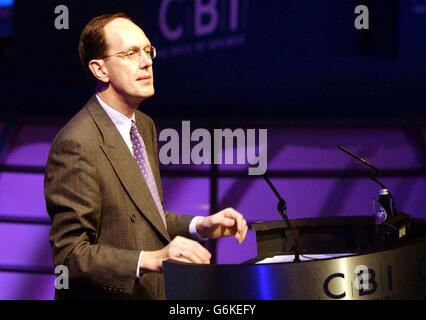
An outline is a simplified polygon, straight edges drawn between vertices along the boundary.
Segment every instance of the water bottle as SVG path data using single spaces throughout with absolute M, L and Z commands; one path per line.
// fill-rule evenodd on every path
M 379 194 L 378 201 L 375 212 L 376 224 L 380 224 L 389 219 L 393 217 L 393 211 L 392 200 L 388 189 L 380 189 Z

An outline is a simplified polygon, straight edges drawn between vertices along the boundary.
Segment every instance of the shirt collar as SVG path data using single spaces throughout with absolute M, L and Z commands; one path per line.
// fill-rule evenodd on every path
M 130 118 L 129 118 L 115 109 L 109 105 L 104 101 L 97 95 L 96 96 L 97 100 L 119 130 L 125 130 L 125 132 L 129 133 L 131 128 L 132 122 L 133 120 L 136 124 L 135 116 L 134 112 Z

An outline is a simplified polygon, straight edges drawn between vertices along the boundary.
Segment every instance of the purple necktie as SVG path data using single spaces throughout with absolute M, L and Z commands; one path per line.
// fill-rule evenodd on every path
M 152 196 L 157 207 L 164 224 L 167 228 L 166 220 L 162 204 L 159 196 L 157 187 L 151 168 L 144 143 L 142 138 L 139 133 L 135 123 L 132 120 L 132 124 L 130 132 L 130 136 L 133 149 L 134 157 L 135 158 Z

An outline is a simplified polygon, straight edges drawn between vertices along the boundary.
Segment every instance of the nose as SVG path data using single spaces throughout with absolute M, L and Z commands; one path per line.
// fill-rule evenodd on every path
M 153 62 L 152 63 L 152 59 L 143 49 L 140 56 L 139 67 L 142 69 L 148 68 L 152 66 Z

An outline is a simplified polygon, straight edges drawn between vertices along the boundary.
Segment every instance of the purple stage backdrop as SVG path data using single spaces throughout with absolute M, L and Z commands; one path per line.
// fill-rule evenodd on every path
M 418 218 L 426 218 L 426 179 L 424 175 L 411 174 L 424 166 L 424 159 L 419 142 L 425 141 L 426 131 L 425 127 L 409 129 L 395 125 L 378 128 L 372 125 L 352 126 L 289 126 L 276 124 L 268 130 L 268 170 L 274 172 L 285 172 L 279 177 L 272 177 L 273 182 L 286 199 L 290 218 L 329 216 L 355 216 L 372 214 L 372 198 L 377 195 L 378 186 L 367 178 L 361 176 L 351 177 L 338 174 L 350 170 L 363 170 L 361 166 L 337 149 L 335 145 L 340 144 L 368 158 L 380 168 L 394 173 L 382 180 L 392 190 L 400 209 Z M 0 123 L 0 159 L 5 168 L 0 173 L 0 299 L 53 299 L 54 285 L 53 267 L 48 239 L 49 219 L 46 212 L 43 194 L 43 171 L 51 141 L 59 129 L 60 125 L 45 125 L 29 124 L 17 126 Z M 276 210 L 276 200 L 268 187 L 260 177 L 247 177 L 247 165 L 219 165 L 217 177 L 217 200 L 211 197 L 212 178 L 209 165 L 202 167 L 183 165 L 179 166 L 163 166 L 163 184 L 167 209 L 180 213 L 208 215 L 212 204 L 220 209 L 231 206 L 243 213 L 249 222 L 279 220 Z M 257 256 L 255 234 L 250 231 L 246 241 L 238 246 L 233 238 L 221 239 L 216 243 L 216 263 L 239 263 Z M 188 172 L 195 167 L 201 174 L 171 174 L 184 168 Z M 242 177 L 226 175 L 232 171 Z

